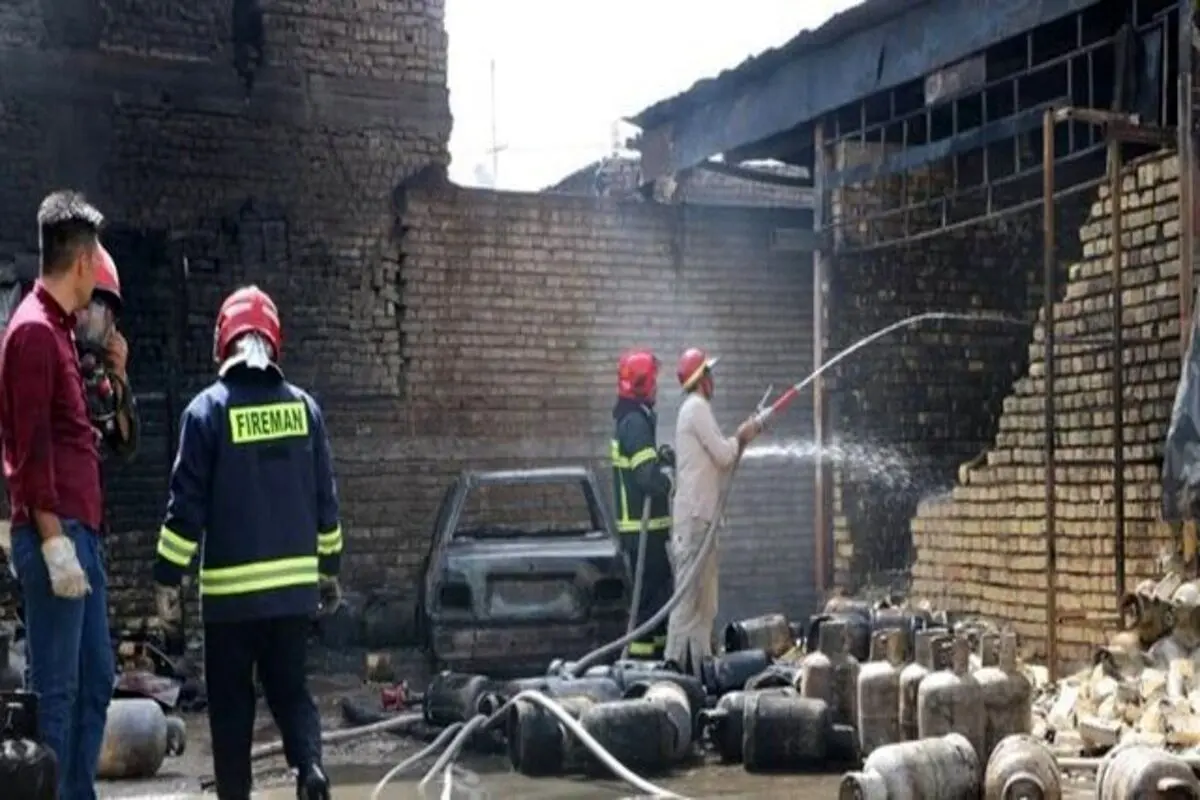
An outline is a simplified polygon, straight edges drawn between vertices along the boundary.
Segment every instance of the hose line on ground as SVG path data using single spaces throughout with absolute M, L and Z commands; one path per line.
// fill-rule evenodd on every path
M 370 796 L 370 800 L 378 800 L 384 789 L 396 776 L 412 768 L 422 761 L 432 756 L 448 743 L 464 725 L 464 723 L 455 723 L 446 728 L 428 745 L 415 754 L 401 761 L 391 768 L 376 785 Z
M 543 693 L 527 690 L 519 693 L 505 703 L 491 716 L 478 715 L 454 730 L 454 738 L 418 784 L 418 790 L 424 796 L 425 788 L 434 777 L 446 771 L 472 734 L 479 730 L 486 729 L 502 720 L 512 706 L 519 700 L 533 701 L 549 712 L 599 760 L 616 776 L 643 794 L 673 800 L 690 800 L 684 796 L 655 785 L 630 770 L 603 747 L 559 704 Z M 443 731 L 443 736 L 421 752 L 392 768 L 376 786 L 371 796 L 372 800 L 377 800 L 390 781 L 407 769 L 436 750 L 448 736 Z

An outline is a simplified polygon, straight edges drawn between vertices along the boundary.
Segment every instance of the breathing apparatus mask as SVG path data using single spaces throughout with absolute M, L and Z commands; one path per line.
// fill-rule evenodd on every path
M 116 421 L 125 387 L 120 385 L 120 378 L 113 373 L 107 361 L 109 341 L 115 330 L 116 316 L 113 306 L 102 294 L 96 294 L 85 309 L 77 313 L 75 339 L 84 386 L 87 410 L 92 425 L 103 438 L 116 432 Z

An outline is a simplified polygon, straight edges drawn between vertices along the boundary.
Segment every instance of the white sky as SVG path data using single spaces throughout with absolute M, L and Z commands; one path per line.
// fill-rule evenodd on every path
M 768 48 L 783 44 L 802 29 L 816 27 L 836 12 L 856 4 L 858 0 L 447 0 L 446 23 L 449 35 L 449 87 L 454 126 L 450 143 L 452 179 L 459 184 L 477 185 L 479 168 L 490 172 L 492 140 L 491 61 L 496 63 L 496 142 L 505 149 L 498 154 L 498 187 L 515 190 L 538 190 L 611 151 L 614 123 Z M 622 139 L 633 131 L 622 125 Z

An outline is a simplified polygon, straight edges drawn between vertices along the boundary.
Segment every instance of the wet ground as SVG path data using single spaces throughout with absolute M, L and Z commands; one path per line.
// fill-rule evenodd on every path
M 578 778 L 532 779 L 513 773 L 504 757 L 465 756 L 457 762 L 451 797 L 461 800 L 495 800 L 514 797 L 571 800 L 604 800 L 637 796 L 639 792 L 620 782 Z M 840 775 L 750 775 L 739 765 L 706 764 L 676 770 L 670 776 L 650 779 L 657 785 L 689 798 L 752 798 L 773 797 L 836 798 Z M 368 800 L 376 784 L 392 766 L 423 748 L 426 742 L 387 734 L 370 736 L 353 743 L 326 747 L 326 764 L 335 785 L 335 800 Z M 182 757 L 167 760 L 155 779 L 100 783 L 101 798 L 155 798 L 159 800 L 182 800 L 201 797 L 200 780 L 211 774 L 211 753 L 205 715 L 184 715 L 188 728 L 188 749 Z M 266 800 L 291 800 L 295 797 L 292 781 L 280 756 L 257 763 L 257 796 Z M 343 726 L 338 705 L 343 694 L 362 690 L 357 679 L 322 679 L 315 685 L 327 731 Z M 430 760 L 415 774 L 396 779 L 380 797 L 395 800 L 420 797 L 415 784 L 432 764 Z M 260 710 L 256 742 L 263 743 L 276 740 L 278 734 L 264 708 Z M 1079 800 L 1090 795 L 1086 784 L 1074 780 L 1065 800 Z M 428 797 L 442 797 L 440 782 L 429 790 Z

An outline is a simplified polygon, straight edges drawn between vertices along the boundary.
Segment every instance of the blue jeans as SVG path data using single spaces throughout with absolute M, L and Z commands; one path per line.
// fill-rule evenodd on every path
M 16 527 L 12 535 L 12 559 L 24 596 L 29 673 L 33 691 L 39 695 L 39 727 L 46 745 L 54 751 L 59 760 L 59 800 L 96 800 L 95 777 L 114 680 L 115 666 L 107 615 L 107 589 L 98 535 L 76 520 L 63 519 L 63 532 L 73 541 L 78 558 L 91 586 L 91 592 L 82 599 L 63 599 L 53 594 L 37 531 L 31 526 Z

